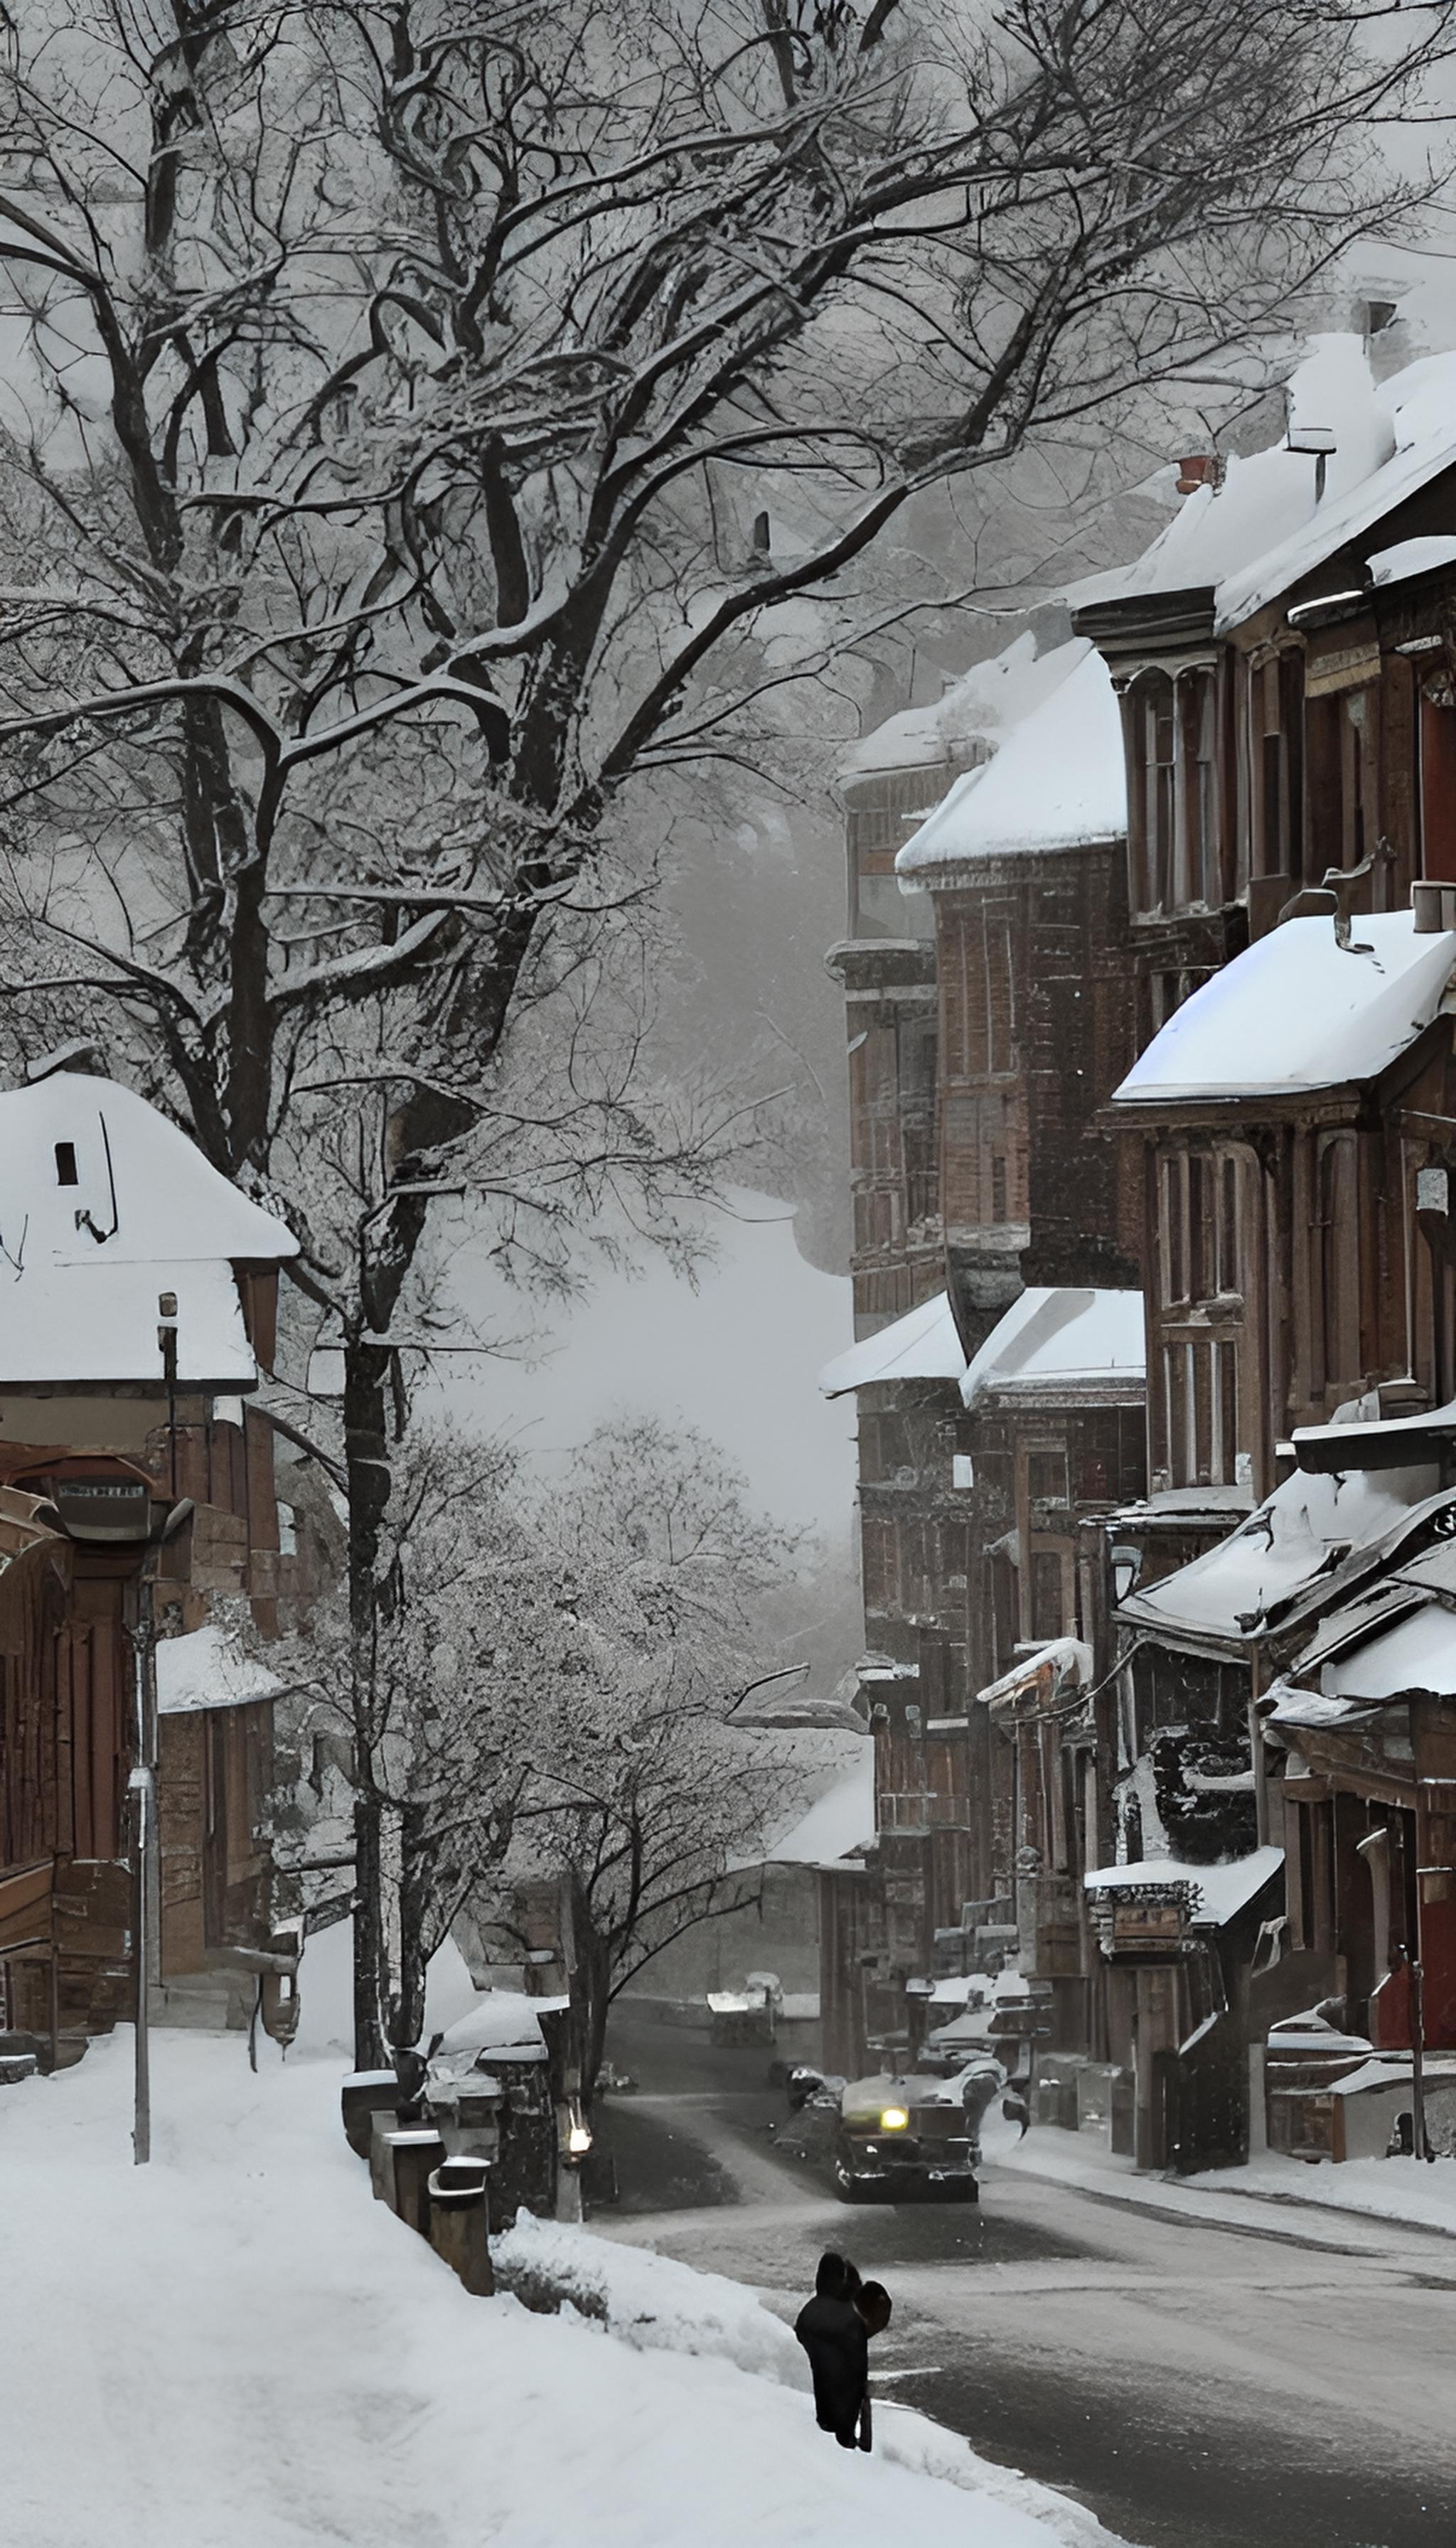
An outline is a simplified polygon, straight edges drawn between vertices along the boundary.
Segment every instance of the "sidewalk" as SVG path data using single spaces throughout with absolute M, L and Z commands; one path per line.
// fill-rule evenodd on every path
M 1403 2158 L 1312 2164 L 1264 2152 L 1244 2167 L 1178 2179 L 1138 2173 L 1130 2157 L 1114 2155 L 1098 2138 L 1038 2126 L 1019 2143 L 986 2142 L 988 2165 L 1046 2178 L 1097 2197 L 1150 2211 L 1348 2249 L 1355 2221 L 1456 2237 L 1456 2160 L 1438 2160 L 1430 2165 Z M 1269 2213 L 1285 2207 L 1299 2215 L 1298 2226 L 1276 2227 Z

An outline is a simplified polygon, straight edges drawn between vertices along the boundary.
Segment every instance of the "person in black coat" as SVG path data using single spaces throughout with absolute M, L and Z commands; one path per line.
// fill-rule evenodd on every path
M 868 2330 L 855 2301 L 861 2287 L 858 2272 L 846 2259 L 831 2250 L 822 2256 L 816 2273 L 815 2295 L 800 2313 L 793 2331 L 808 2356 L 812 2377 L 817 2422 L 821 2428 L 834 2431 L 842 2447 L 855 2448 L 868 2378 Z

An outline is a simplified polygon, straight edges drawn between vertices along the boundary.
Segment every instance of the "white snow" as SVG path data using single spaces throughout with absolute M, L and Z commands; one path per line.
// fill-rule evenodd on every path
M 1184 500 L 1171 523 L 1133 566 L 1087 580 L 1068 596 L 1075 606 L 1165 592 L 1210 590 L 1220 630 L 1236 625 L 1292 588 L 1345 545 L 1378 528 L 1393 509 L 1456 461 L 1456 354 L 1423 357 L 1382 384 L 1374 382 L 1361 338 L 1344 332 L 1317 335 L 1290 380 L 1290 423 L 1294 434 L 1319 426 L 1334 432 L 1335 447 L 1325 463 L 1323 496 L 1318 497 L 1314 454 L 1289 450 L 1285 438 L 1248 457 L 1229 456 L 1222 490 L 1202 489 Z
M 965 1355 L 957 1333 L 948 1295 L 942 1292 L 835 1358 L 819 1374 L 819 1388 L 827 1398 L 835 1398 L 864 1387 L 886 1381 L 929 1379 L 960 1380 L 966 1369 Z
M 1351 399 L 1335 428 L 1344 434 L 1344 449 L 1330 461 L 1324 500 L 1310 507 L 1307 521 L 1243 570 L 1225 576 L 1218 592 L 1217 623 L 1221 631 L 1237 624 L 1295 586 L 1337 551 L 1380 526 L 1392 510 L 1456 462 L 1456 355 L 1445 353 L 1420 359 L 1375 389 L 1368 410 L 1360 415 L 1358 397 Z M 1335 465 L 1350 453 L 1352 484 Z
M 1319 1476 L 1296 1471 L 1225 1540 L 1144 1590 L 1131 1593 L 1119 1610 L 1124 1618 L 1212 1630 L 1228 1637 L 1255 1633 L 1273 1606 L 1293 1598 L 1356 1548 L 1376 1548 L 1384 1538 L 1441 1502 L 1436 1467 Z
M 502 2059 L 544 2061 L 546 2048 L 539 2022 L 540 2013 L 560 2011 L 567 2003 L 558 1998 L 535 1999 L 525 1993 L 503 1989 L 490 1989 L 480 1994 L 474 2006 L 446 2030 L 432 2060 L 442 2076 L 462 2077 L 478 2064 L 486 2052 Z
M 1186 1883 L 1196 1886 L 1199 1900 L 1191 1916 L 1194 1927 L 1222 1928 L 1234 1918 L 1284 1864 L 1284 1850 L 1268 1844 L 1239 1859 L 1209 1865 L 1166 1858 L 1156 1858 L 1089 1870 L 1082 1879 L 1087 1892 L 1113 1892 L 1133 1885 Z
M 584 2232 L 531 2231 L 582 2289 L 607 2293 L 609 2324 L 530 2314 L 509 2296 L 473 2300 L 419 2238 L 370 2198 L 367 2172 L 346 2146 L 337 2117 L 341 2065 L 273 2057 L 252 2078 L 240 2039 L 172 2032 L 153 2038 L 154 2162 L 135 2170 L 129 2140 L 132 2043 L 123 2029 L 74 2070 L 0 2093 L 0 2160 L 14 2198 L 0 2210 L 0 2382 L 6 2401 L 5 2536 L 31 2548 L 388 2548 L 419 2536 L 436 2548 L 560 2548 L 576 2538 L 614 2548 L 864 2548 L 905 2535 L 926 2548 L 1113 2548 L 1079 2506 L 978 2460 L 958 2438 L 887 2405 L 876 2420 L 875 2455 L 843 2454 L 813 2424 L 798 2346 L 747 2293 L 597 2241 Z M 651 2317 L 670 2330 L 668 2344 L 643 2360 Z
M 1033 631 L 1022 633 L 997 655 L 976 665 L 934 702 L 899 712 L 882 723 L 855 747 L 840 769 L 845 780 L 918 768 L 943 766 L 967 745 L 993 746 L 1059 684 L 1084 650 L 1085 641 L 1073 640 L 1042 657 Z
M 155 1651 L 157 1707 L 160 1715 L 184 1714 L 253 1702 L 274 1697 L 284 1686 L 279 1678 L 229 1634 L 226 1623 L 216 1619 L 189 1633 L 159 1639 Z
M 987 1394 L 1014 1401 L 1021 1395 L 1053 1398 L 1074 1389 L 1094 1392 L 1110 1383 L 1119 1392 L 1136 1390 L 1145 1376 L 1144 1307 L 1141 1292 L 1031 1286 L 1006 1312 L 966 1367 L 960 1393 L 968 1409 Z
M 1385 1699 L 1417 1690 L 1456 1696 L 1456 1616 L 1434 1599 L 1359 1645 L 1357 1649 L 1320 1666 L 1320 1690 L 1328 1698 Z
M 1368 1711 L 1349 1700 L 1326 1697 L 1297 1687 L 1281 1677 L 1271 1684 L 1263 1696 L 1275 1702 L 1267 1713 L 1267 1721 L 1273 1724 L 1318 1730 L 1349 1724 L 1357 1725 L 1366 1721 Z
M 114 1081 L 63 1070 L 28 1088 L 0 1092 L 0 1238 L 8 1264 L 35 1267 L 98 1262 L 141 1264 L 200 1259 L 280 1261 L 299 1252 L 290 1231 L 220 1174 L 185 1134 L 134 1091 Z M 76 1183 L 59 1184 L 56 1146 L 73 1148 Z M 105 1239 L 100 1242 L 77 1216 L 88 1213 Z
M 1456 535 L 1446 534 L 1410 538 L 1371 555 L 1368 561 L 1374 584 L 1378 586 L 1393 585 L 1456 564 Z
M 256 1388 L 257 1368 L 245 1331 L 236 1281 L 228 1260 L 113 1262 L 94 1248 L 89 1262 L 69 1264 L 32 1260 L 28 1247 L 21 1272 L 0 1258 L 0 1381 L 13 1385 L 149 1383 L 159 1391 L 165 1378 L 159 1327 L 161 1299 L 170 1294 L 176 1301 L 177 1379 L 184 1388 L 219 1384 L 231 1393 Z
M 875 1837 L 874 1757 L 872 1740 L 867 1735 L 858 1739 L 854 1763 L 764 1855 L 768 1863 L 815 1866 L 831 1864 L 868 1846 Z
M 1456 2160 L 1441 2157 L 1430 2163 L 1407 2157 L 1350 2160 L 1340 2163 L 1311 2163 L 1268 2152 L 1238 2170 L 1189 2176 L 1179 2182 L 1196 2192 L 1247 2194 L 1295 2204 L 1312 2204 L 1456 2233 Z
M 1020 1661 L 1007 1673 L 977 1693 L 979 1702 L 989 1704 L 1011 1697 L 1030 1687 L 1043 1672 L 1049 1668 L 1054 1670 L 1058 1688 L 1070 1682 L 1074 1687 L 1085 1685 L 1092 1679 L 1093 1659 L 1091 1648 L 1078 1639 L 1062 1637 L 1049 1642 Z
M 1339 948 L 1331 919 L 1321 915 L 1291 919 L 1256 941 L 1191 996 L 1156 1035 L 1114 1094 L 1114 1103 L 1143 1103 L 1222 1096 L 1278 1095 L 1373 1079 L 1413 1043 L 1439 1011 L 1456 961 L 1456 932 L 1415 933 L 1410 911 L 1357 917 L 1352 949 Z
M 113 1082 L 63 1070 L 26 1089 L 0 1092 L 0 1380 L 11 1385 L 163 1383 L 164 1369 L 158 1326 L 163 1319 L 177 1326 L 177 1379 L 186 1386 L 213 1384 L 231 1392 L 256 1386 L 257 1369 L 245 1333 L 232 1261 L 278 1261 L 298 1252 L 292 1233 L 219 1175 L 185 1135 L 130 1089 Z M 175 1313 L 161 1306 L 174 1295 Z
M 895 865 L 902 876 L 963 865 L 982 858 L 1081 847 L 1121 839 L 1127 824 L 1126 768 L 1120 712 L 1107 666 L 1087 639 L 1057 651 L 1066 671 L 1056 686 L 1017 722 L 989 767 L 966 774 L 900 851 Z

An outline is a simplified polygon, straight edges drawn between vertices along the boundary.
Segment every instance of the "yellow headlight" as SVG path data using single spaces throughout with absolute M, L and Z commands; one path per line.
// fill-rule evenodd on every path
M 882 2111 L 880 2121 L 882 2131 L 896 2131 L 905 2129 L 909 2120 L 907 2111 L 898 2107 L 891 2107 Z

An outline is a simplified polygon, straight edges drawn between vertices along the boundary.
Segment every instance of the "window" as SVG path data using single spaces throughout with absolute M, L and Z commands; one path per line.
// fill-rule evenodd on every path
M 1248 678 L 1250 764 L 1253 792 L 1253 871 L 1260 876 L 1298 876 L 1302 869 L 1303 798 L 1303 672 L 1300 658 L 1293 651 L 1250 668 Z
M 1224 900 L 1218 815 L 1217 725 L 1217 685 L 1213 673 L 1205 671 L 1190 676 L 1184 685 L 1187 758 L 1188 897 L 1217 910 Z
M 1356 1135 L 1332 1135 L 1322 1145 L 1319 1162 L 1319 1222 L 1317 1233 L 1319 1258 L 1324 1390 L 1339 1389 L 1361 1377 Z
M 1031 1451 L 1028 1455 L 1027 1472 L 1027 1491 L 1031 1502 L 1065 1503 L 1067 1500 L 1067 1465 L 1065 1451 L 1060 1448 Z
M 1058 1551 L 1045 1549 L 1034 1553 L 1032 1560 L 1032 1614 L 1029 1633 L 1040 1641 L 1050 1641 L 1068 1632 L 1064 1596 L 1065 1570 L 1063 1557 Z
M 75 1146 L 72 1142 L 62 1141 L 54 1144 L 54 1152 L 57 1186 L 73 1187 L 79 1184 Z

